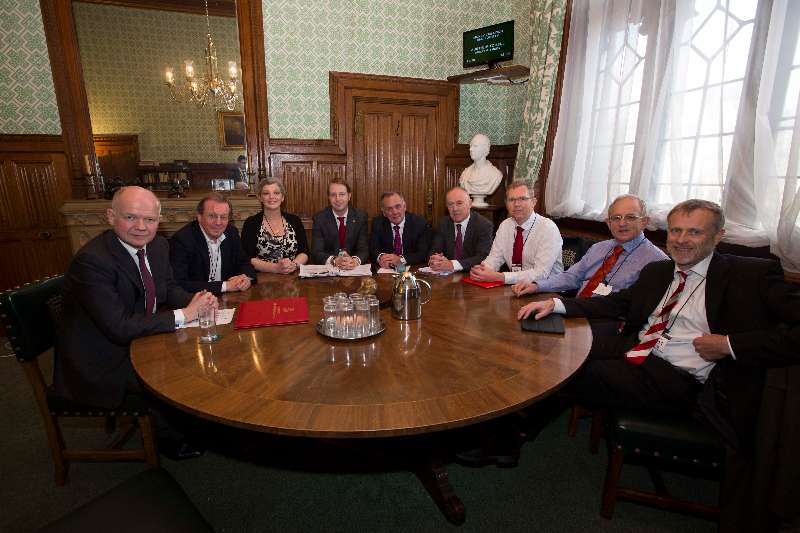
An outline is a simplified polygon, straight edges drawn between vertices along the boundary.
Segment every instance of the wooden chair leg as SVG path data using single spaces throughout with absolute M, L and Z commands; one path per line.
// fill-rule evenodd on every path
M 592 417 L 590 437 L 590 452 L 593 454 L 597 454 L 599 449 L 599 444 L 604 435 L 603 426 L 604 419 L 603 412 L 598 410 L 592 411 Z
M 577 404 L 573 404 L 571 408 L 568 426 L 568 436 L 572 438 L 577 434 L 578 423 L 580 418 L 580 414 L 579 412 L 580 408 Z
M 57 486 L 62 486 L 66 484 L 68 474 L 69 462 L 64 459 L 65 442 L 57 418 L 47 413 L 44 423 L 49 445 L 53 459 L 54 467 L 54 481 Z
M 152 426 L 152 418 L 148 415 L 136 417 L 142 436 L 143 445 L 145 452 L 145 459 L 147 463 L 155 467 L 159 467 L 159 463 L 154 434 Z
M 57 418 L 51 415 L 47 403 L 44 380 L 37 360 L 21 362 L 24 372 L 32 387 L 34 395 L 45 429 L 54 464 L 54 478 L 57 486 L 62 486 L 66 483 L 69 463 L 64 458 L 63 452 L 66 446 Z
M 609 449 L 609 458 L 602 497 L 601 509 L 600 514 L 607 519 L 611 519 L 614 511 L 618 493 L 618 485 L 624 458 L 624 453 L 622 449 L 618 447 L 614 447 Z

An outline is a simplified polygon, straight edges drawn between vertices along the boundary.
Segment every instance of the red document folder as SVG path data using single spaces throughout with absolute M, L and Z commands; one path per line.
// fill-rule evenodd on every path
M 463 282 L 478 286 L 484 288 L 490 288 L 502 286 L 505 284 L 501 281 L 494 281 L 486 282 L 475 280 L 468 276 L 462 278 Z
M 308 322 L 308 310 L 306 298 L 284 298 L 242 302 L 239 307 L 234 325 L 235 329 L 243 329 L 270 326 L 298 324 Z

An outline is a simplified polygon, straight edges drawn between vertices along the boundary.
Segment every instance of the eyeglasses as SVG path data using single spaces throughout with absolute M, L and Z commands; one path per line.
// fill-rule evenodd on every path
M 607 220 L 610 222 L 618 223 L 624 220 L 625 221 L 631 223 L 645 217 L 643 215 L 625 214 L 627 215 L 617 215 L 609 216 Z
M 509 203 L 513 203 L 524 202 L 530 200 L 530 197 L 526 196 L 522 196 L 524 197 L 511 197 L 507 198 L 507 202 Z

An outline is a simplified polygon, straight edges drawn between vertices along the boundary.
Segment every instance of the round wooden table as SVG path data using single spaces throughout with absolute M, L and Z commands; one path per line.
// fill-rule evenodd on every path
M 337 341 L 319 335 L 314 328 L 322 313 L 322 297 L 337 292 L 356 292 L 362 278 L 303 278 L 260 273 L 259 283 L 245 293 L 224 295 L 221 307 L 232 307 L 242 300 L 306 296 L 310 315 L 308 324 L 235 330 L 232 324 L 218 327 L 223 339 L 212 345 L 198 344 L 199 328 L 137 339 L 131 346 L 131 361 L 146 387 L 172 405 L 205 418 L 242 428 L 294 436 L 337 438 L 388 437 L 436 432 L 489 420 L 524 407 L 556 391 L 581 367 L 587 356 L 592 340 L 589 324 L 583 319 L 567 319 L 565 335 L 522 332 L 515 313 L 528 299 L 515 299 L 509 286 L 486 289 L 463 283 L 461 273 L 445 278 L 424 278 L 433 285 L 433 295 L 420 320 L 402 321 L 392 318 L 390 308 L 380 310 L 387 330 L 378 336 L 358 341 Z M 413 469 L 449 521 L 460 525 L 465 519 L 465 508 L 451 486 L 440 452 L 432 451 Z M 379 297 L 390 294 L 392 276 L 378 275 Z
M 515 313 L 528 299 L 515 299 L 509 286 L 486 289 L 463 283 L 459 274 L 444 278 L 424 277 L 433 285 L 433 295 L 420 320 L 402 321 L 392 318 L 389 308 L 380 310 L 387 330 L 378 336 L 358 341 L 336 341 L 317 334 L 314 324 L 322 318 L 321 297 L 340 291 L 356 292 L 362 278 L 302 278 L 260 273 L 259 283 L 245 293 L 223 296 L 222 307 L 234 307 L 239 300 L 306 296 L 310 313 L 308 324 L 235 330 L 232 323 L 218 328 L 223 337 L 216 345 L 198 344 L 199 328 L 137 339 L 131 346 L 132 363 L 145 385 L 158 396 L 183 410 L 214 421 L 250 429 L 288 435 L 337 438 L 409 435 L 453 428 L 491 419 L 525 406 L 556 391 L 584 362 L 592 340 L 589 325 L 584 319 L 566 319 L 566 335 L 522 332 Z M 390 291 L 391 275 L 378 275 L 379 292 Z

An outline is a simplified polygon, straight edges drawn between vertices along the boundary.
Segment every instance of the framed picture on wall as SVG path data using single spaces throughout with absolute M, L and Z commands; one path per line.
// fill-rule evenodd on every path
M 240 150 L 244 148 L 245 140 L 244 117 L 243 113 L 233 112 L 219 112 L 218 114 L 220 145 L 221 149 L 228 150 Z

